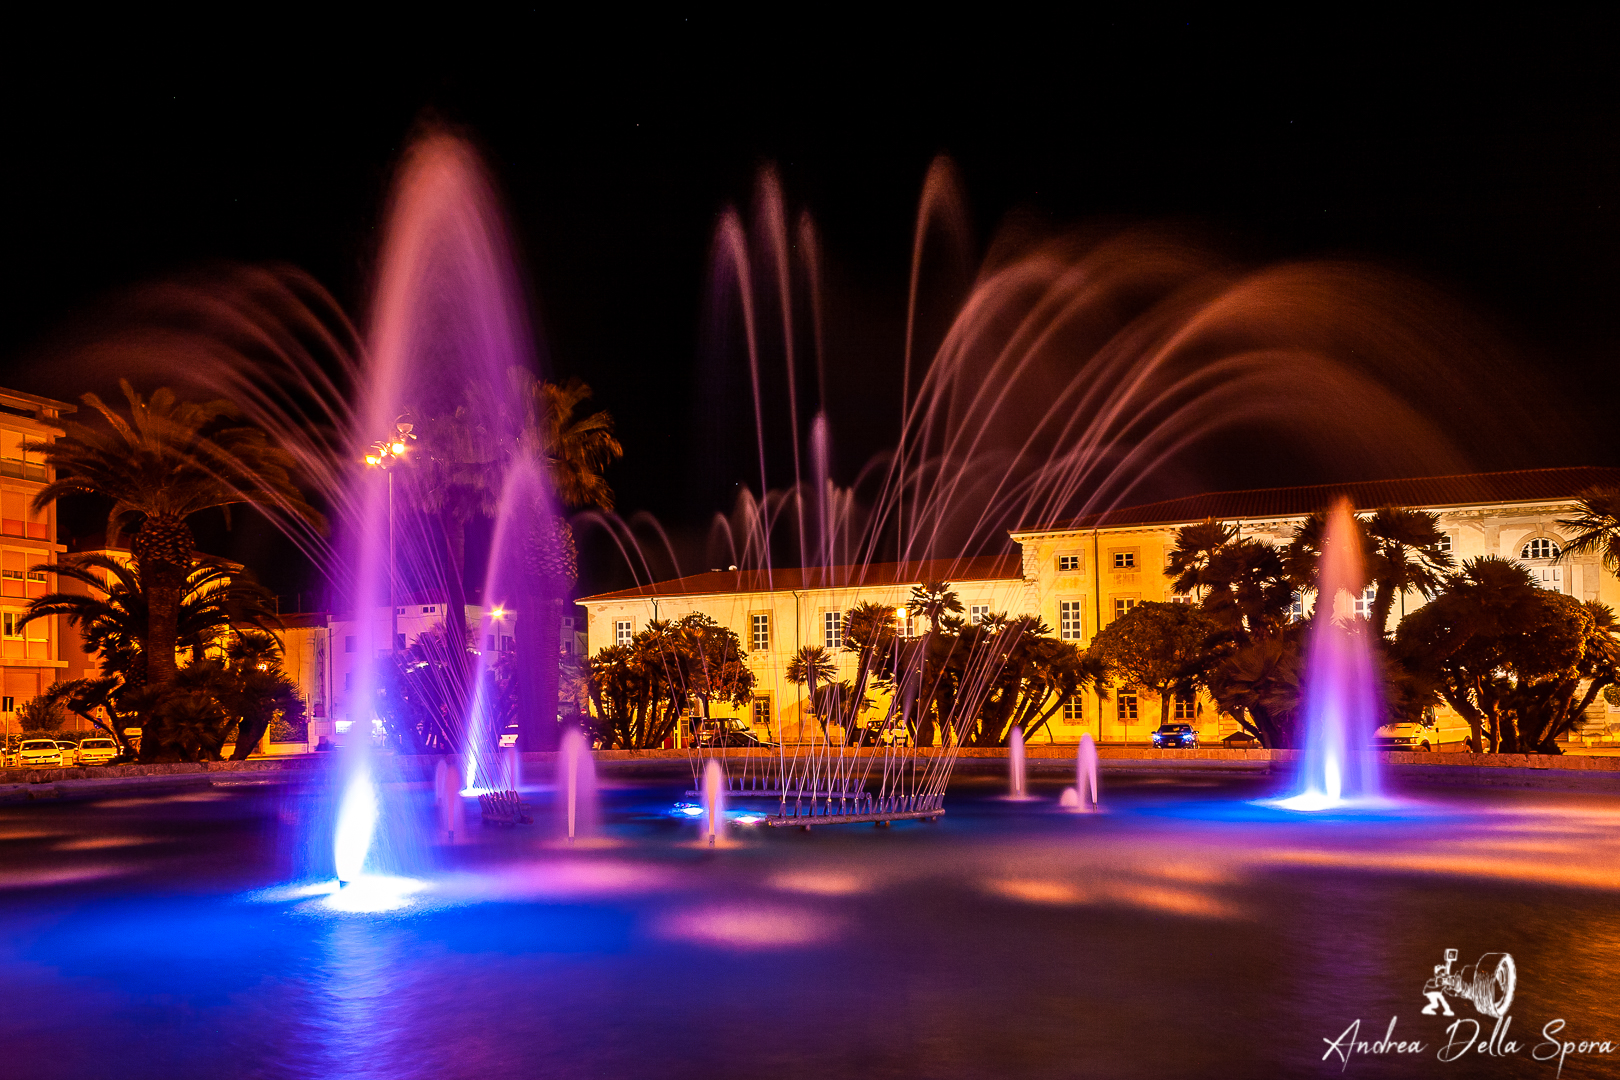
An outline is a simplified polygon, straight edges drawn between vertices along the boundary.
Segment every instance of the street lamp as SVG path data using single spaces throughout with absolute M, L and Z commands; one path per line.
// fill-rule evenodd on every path
M 395 596 L 396 564 L 395 545 L 393 467 L 403 460 L 409 446 L 416 438 L 412 433 L 413 424 L 399 420 L 395 426 L 395 432 L 391 437 L 374 443 L 364 460 L 367 467 L 383 469 L 387 477 L 388 491 L 388 529 L 389 551 L 388 584 L 390 619 L 390 653 L 398 650 L 398 609 Z

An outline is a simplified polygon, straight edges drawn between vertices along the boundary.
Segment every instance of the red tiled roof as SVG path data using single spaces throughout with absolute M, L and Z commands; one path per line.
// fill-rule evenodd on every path
M 1017 551 L 1003 555 L 823 568 L 779 568 L 770 570 L 713 571 L 583 598 L 578 603 L 669 596 L 861 587 L 941 581 L 957 582 L 973 580 L 1018 579 L 1022 578 L 1021 557 Z
M 1356 510 L 1369 510 L 1384 506 L 1430 509 L 1496 503 L 1558 502 L 1571 500 L 1590 487 L 1620 487 L 1620 467 L 1570 467 L 1328 484 L 1209 493 L 1112 510 L 1063 523 L 1015 530 L 1025 532 L 1191 523 L 1213 517 L 1220 520 L 1301 517 L 1326 508 L 1339 496 L 1349 496 Z

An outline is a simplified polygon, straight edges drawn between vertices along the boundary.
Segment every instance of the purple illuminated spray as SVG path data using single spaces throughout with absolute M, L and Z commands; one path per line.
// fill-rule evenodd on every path
M 1014 725 L 1009 738 L 1009 797 L 1016 799 L 1023 799 L 1027 797 L 1027 786 L 1024 737 L 1021 726 Z
M 416 410 L 418 443 L 396 463 L 409 470 L 416 455 L 481 463 L 501 459 L 499 448 L 514 444 L 528 401 L 517 373 L 532 372 L 534 351 L 524 302 L 495 191 L 471 146 L 451 135 L 431 132 L 413 144 L 399 168 L 385 222 L 364 353 L 355 375 L 357 392 L 350 461 L 364 460 L 374 440 L 390 438 L 407 410 Z M 351 507 L 337 561 L 354 575 L 349 589 L 358 614 L 391 609 L 397 596 L 414 588 L 447 596 L 446 624 L 462 618 L 461 568 L 446 556 L 446 543 L 435 515 L 391 513 L 387 487 L 373 471 L 358 471 L 350 483 L 356 493 L 338 503 Z M 349 762 L 337 828 L 339 876 L 357 873 L 366 863 L 379 815 L 369 759 L 372 703 L 396 646 L 389 620 L 362 616 L 352 690 L 348 696 L 356 736 L 348 739 Z M 498 772 L 484 691 L 489 657 L 486 649 L 476 663 L 454 654 L 439 689 L 456 706 L 444 720 L 450 734 L 464 739 L 466 785 L 487 786 Z M 446 416 L 463 409 L 464 447 L 419 420 Z M 539 494 L 515 505 L 516 514 L 551 514 L 543 483 Z M 501 521 L 508 534 L 529 531 Z
M 1348 502 L 1341 500 L 1329 514 L 1318 575 L 1319 589 L 1307 651 L 1301 710 L 1305 744 L 1297 794 L 1282 804 L 1300 810 L 1327 809 L 1350 802 L 1376 798 L 1381 792 L 1380 778 L 1370 749 L 1381 708 L 1376 662 L 1371 646 L 1371 632 L 1354 618 L 1353 602 L 1365 582 L 1358 530 Z

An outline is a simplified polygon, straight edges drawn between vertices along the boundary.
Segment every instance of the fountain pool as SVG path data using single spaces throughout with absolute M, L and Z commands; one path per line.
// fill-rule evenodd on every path
M 1007 802 L 1000 767 L 953 780 L 950 814 L 936 824 L 900 822 L 877 843 L 866 829 L 771 830 L 733 825 L 723 853 L 694 842 L 691 820 L 669 815 L 689 775 L 603 772 L 600 843 L 572 848 L 540 829 L 473 829 L 465 842 L 430 849 L 430 863 L 348 886 L 292 884 L 308 860 L 289 840 L 301 819 L 329 812 L 323 786 L 248 785 L 0 807 L 0 904 L 7 1057 L 18 1075 L 211 1077 L 780 1076 L 1074 1077 L 1289 1076 L 1341 1071 L 1322 1048 L 1357 1018 L 1374 1039 L 1396 1015 L 1399 1033 L 1431 1044 L 1428 1054 L 1358 1063 L 1382 1076 L 1432 1076 L 1447 1019 L 1421 1016 L 1423 983 L 1445 950 L 1513 953 L 1519 970 L 1514 1033 L 1530 1040 L 1554 1017 L 1589 1037 L 1620 1036 L 1610 1005 L 1620 936 L 1610 917 L 1620 884 L 1620 797 L 1471 789 L 1411 790 L 1400 812 L 1300 815 L 1257 803 L 1277 780 L 1229 775 L 1107 778 L 1107 814 L 1062 813 L 1056 795 L 1072 776 L 1032 772 L 1029 802 Z M 426 782 L 393 793 L 428 822 L 437 814 Z M 1613 1059 L 1570 1059 L 1563 1076 L 1590 1076 Z M 1534 1065 L 1524 1061 L 1478 1063 L 1491 1076 Z

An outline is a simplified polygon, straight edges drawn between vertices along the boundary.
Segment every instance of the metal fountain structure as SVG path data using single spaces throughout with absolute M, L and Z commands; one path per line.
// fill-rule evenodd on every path
M 880 723 L 858 729 L 855 718 L 865 687 L 857 687 L 847 706 L 835 706 L 817 720 L 808 741 L 779 741 L 769 749 L 688 745 L 687 756 L 693 779 L 692 796 L 704 794 L 703 778 L 710 762 L 717 762 L 724 772 L 724 799 L 774 801 L 763 822 L 766 826 L 809 828 L 820 825 L 872 823 L 882 828 L 895 821 L 937 819 L 945 814 L 944 796 L 965 737 L 1023 630 L 1022 623 L 1007 623 L 968 648 L 960 691 L 938 720 L 939 747 L 918 747 L 914 737 L 922 711 L 926 709 L 923 662 L 937 632 L 937 611 L 923 613 L 931 616 L 927 633 L 909 638 L 896 635 L 882 652 L 894 689 Z M 852 745 L 847 732 L 864 729 L 872 745 Z M 819 700 L 814 672 L 810 674 L 807 703 Z

